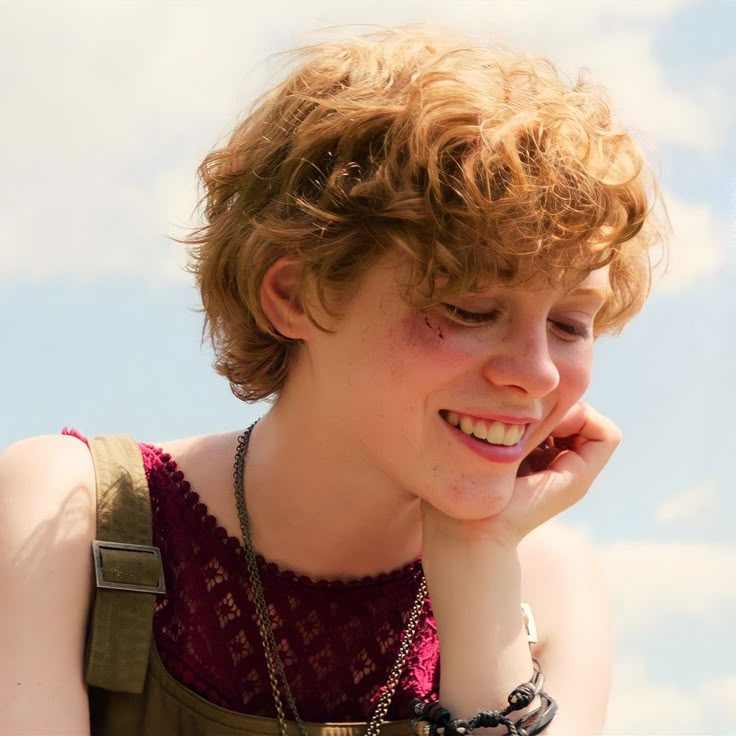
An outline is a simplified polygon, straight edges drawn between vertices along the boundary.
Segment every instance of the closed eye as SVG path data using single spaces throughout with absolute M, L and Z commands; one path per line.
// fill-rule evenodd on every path
M 442 302 L 442 306 L 452 319 L 458 322 L 473 325 L 480 325 L 493 323 L 501 316 L 502 312 L 499 308 L 486 312 L 475 312 L 466 310 L 452 304 Z M 555 320 L 549 320 L 550 324 L 557 330 L 568 336 L 564 339 L 573 340 L 581 340 L 588 339 L 592 334 L 591 329 L 587 325 L 569 322 L 563 322 Z
M 591 330 L 587 325 L 568 323 L 551 320 L 552 324 L 558 329 L 569 335 L 573 338 L 580 339 L 588 339 L 591 335 Z
M 501 312 L 497 309 L 487 312 L 474 312 L 465 310 L 455 305 L 444 303 L 441 305 L 453 319 L 463 322 L 474 324 L 481 324 L 493 322 L 500 316 Z

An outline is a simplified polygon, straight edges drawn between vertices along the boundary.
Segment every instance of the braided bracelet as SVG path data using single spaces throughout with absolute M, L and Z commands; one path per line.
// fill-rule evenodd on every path
M 501 717 L 498 712 L 484 712 L 475 717 L 483 716 L 476 727 L 492 727 L 498 725 L 506 725 L 508 729 L 504 736 L 536 736 L 544 731 L 554 717 L 557 711 L 557 703 L 546 692 L 539 692 L 542 703 L 539 707 L 514 723 L 505 717 Z M 472 732 L 472 728 L 462 724 L 467 723 L 452 718 L 447 710 L 439 706 L 436 714 L 444 716 L 440 723 L 419 719 L 412 720 L 413 733 L 417 736 L 458 736 Z
M 516 722 L 515 726 L 518 736 L 535 736 L 543 732 L 555 716 L 558 708 L 556 701 L 543 691 L 539 693 L 542 702 L 541 706 L 531 712 L 521 719 Z M 512 736 L 513 732 L 509 730 L 509 735 Z
M 428 703 L 421 700 L 411 701 L 410 708 L 415 717 L 411 722 L 416 736 L 466 736 L 477 728 L 505 725 L 508 730 L 505 736 L 534 736 L 542 732 L 552 720 L 557 710 L 557 703 L 543 690 L 544 676 L 537 660 L 533 659 L 535 671 L 530 681 L 516 687 L 508 697 L 508 706 L 500 711 L 482 711 L 467 720 L 453 718 L 452 714 L 438 702 Z M 538 708 L 523 717 L 515 723 L 507 716 L 511 713 L 529 706 L 538 694 L 542 702 Z

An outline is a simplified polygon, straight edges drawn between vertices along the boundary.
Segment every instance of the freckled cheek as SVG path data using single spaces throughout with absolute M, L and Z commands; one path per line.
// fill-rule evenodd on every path
M 589 355 L 579 356 L 575 359 L 567 360 L 557 367 L 560 373 L 560 387 L 565 394 L 573 397 L 573 401 L 577 400 L 587 389 L 590 383 L 592 376 L 592 361 Z
M 406 318 L 392 336 L 392 346 L 391 353 L 396 357 L 395 366 L 411 373 L 418 362 L 427 373 L 448 368 L 457 370 L 468 357 L 472 355 L 472 347 L 467 340 L 462 340 L 452 328 L 437 318 L 421 313 L 416 313 Z

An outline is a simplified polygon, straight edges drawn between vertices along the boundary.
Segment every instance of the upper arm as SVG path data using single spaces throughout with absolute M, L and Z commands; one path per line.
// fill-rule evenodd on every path
M 599 734 L 603 728 L 610 687 L 612 652 L 611 608 L 605 576 L 592 544 L 583 533 L 555 522 L 543 526 L 524 541 L 521 553 L 524 598 L 532 605 L 540 641 L 532 652 L 538 657 L 545 676 L 545 689 L 558 703 L 560 711 L 550 727 L 550 734 Z
M 95 471 L 86 445 L 73 437 L 48 436 L 25 440 L 9 447 L 0 456 L 0 623 L 0 732 L 22 736 L 33 734 L 89 734 L 89 724 L 87 692 L 82 673 L 86 626 L 91 593 L 91 541 L 94 537 L 96 522 Z

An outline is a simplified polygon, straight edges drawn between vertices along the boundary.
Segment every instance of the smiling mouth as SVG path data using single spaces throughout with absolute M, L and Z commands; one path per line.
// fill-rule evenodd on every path
M 527 425 L 521 424 L 508 424 L 496 421 L 489 421 L 447 410 L 443 410 L 439 413 L 445 421 L 465 434 L 492 445 L 510 447 L 516 445 L 524 435 Z

